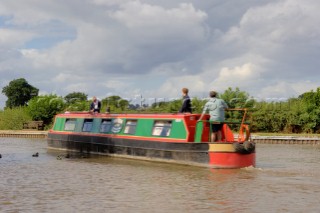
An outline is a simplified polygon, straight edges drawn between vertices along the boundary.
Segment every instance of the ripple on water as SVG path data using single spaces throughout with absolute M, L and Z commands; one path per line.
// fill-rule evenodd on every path
M 211 169 L 171 164 L 141 161 L 107 157 L 95 157 L 85 158 L 76 155 L 69 158 L 62 157 L 59 161 L 56 156 L 64 154 L 47 152 L 45 139 L 0 139 L 0 146 L 3 157 L 0 161 L 0 212 L 19 212 L 151 212 L 207 212 L 211 211 L 228 212 L 296 212 L 316 212 L 320 209 L 317 198 L 320 194 L 318 183 L 320 176 L 318 163 L 319 157 L 319 150 L 304 146 L 293 146 L 257 145 L 257 168 L 231 169 Z M 31 155 L 39 151 L 39 157 L 35 158 Z

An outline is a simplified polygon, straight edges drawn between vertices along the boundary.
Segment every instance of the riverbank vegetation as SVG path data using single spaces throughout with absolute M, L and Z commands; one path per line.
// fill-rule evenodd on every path
M 31 116 L 28 114 L 27 109 L 26 107 L 17 107 L 10 109 L 10 108 L 0 111 L 0 130 L 21 130 L 23 127 L 23 123 L 28 121 L 32 120 Z
M 315 91 L 310 91 L 293 98 L 287 99 L 279 99 L 259 100 L 252 97 L 246 92 L 242 91 L 238 88 L 229 88 L 218 96 L 225 100 L 230 108 L 244 108 L 248 109 L 248 120 L 251 124 L 251 132 L 278 133 L 291 133 L 320 134 L 320 87 Z M 43 120 L 46 129 L 50 128 L 55 114 L 66 111 L 89 111 L 89 108 L 91 100 L 88 100 L 88 95 L 80 92 L 74 92 L 62 97 L 54 94 L 46 95 L 38 95 L 38 89 L 32 86 L 24 79 L 18 79 L 10 82 L 8 86 L 4 87 L 2 91 L 8 98 L 5 109 L 0 111 L 0 129 L 22 129 L 23 123 L 27 121 L 36 120 L 34 121 Z M 101 100 L 102 104 L 102 112 L 109 111 L 113 113 L 177 113 L 181 107 L 182 99 L 174 99 L 170 100 L 158 99 L 153 99 L 151 103 L 147 103 L 142 97 L 138 102 L 116 96 L 110 96 Z M 204 105 L 208 99 L 193 97 L 192 100 L 193 113 L 201 113 Z M 238 112 L 227 112 L 225 117 L 229 120 L 238 120 L 243 116 Z M 11 92 L 16 90 L 16 93 Z

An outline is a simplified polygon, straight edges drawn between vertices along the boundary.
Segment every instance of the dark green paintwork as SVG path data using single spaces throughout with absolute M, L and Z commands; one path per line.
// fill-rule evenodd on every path
M 154 121 L 155 120 L 149 119 L 139 119 L 137 124 L 136 133 L 135 135 L 139 136 L 143 136 L 150 137 L 152 136 L 152 129 Z
M 55 123 L 53 129 L 53 130 L 58 131 L 63 131 L 64 129 L 64 124 L 66 120 L 66 118 L 62 118 L 56 117 Z
M 197 121 L 196 128 L 195 141 L 196 143 L 200 143 L 202 139 L 203 123 L 204 122 L 200 121 L 198 123 Z

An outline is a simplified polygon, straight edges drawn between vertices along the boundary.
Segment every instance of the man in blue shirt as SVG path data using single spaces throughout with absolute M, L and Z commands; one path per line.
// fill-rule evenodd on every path
M 210 94 L 210 97 L 208 101 L 205 105 L 203 109 L 202 115 L 200 117 L 198 121 L 202 120 L 203 117 L 205 113 L 209 112 L 211 122 L 224 122 L 225 118 L 225 111 L 228 107 L 224 100 L 217 98 L 217 93 L 214 91 L 210 91 L 209 96 Z M 215 124 L 211 124 L 211 142 L 215 142 L 218 138 L 218 141 L 221 140 L 221 129 L 223 125 L 223 123 L 219 123 Z

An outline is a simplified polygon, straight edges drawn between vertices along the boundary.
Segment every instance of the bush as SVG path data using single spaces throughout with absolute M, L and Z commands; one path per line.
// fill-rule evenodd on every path
M 90 109 L 90 102 L 88 101 L 76 101 L 72 103 L 69 103 L 67 107 L 66 106 L 66 111 L 89 111 Z
M 31 120 L 31 116 L 29 115 L 27 110 L 26 107 L 16 107 L 18 108 L 6 109 L 4 111 L 0 111 L 0 129 L 3 130 L 21 130 L 23 127 L 23 123 Z
M 65 107 L 65 104 L 62 98 L 55 95 L 45 95 L 43 96 L 38 96 L 33 98 L 28 102 L 28 106 L 27 108 L 29 113 L 32 118 L 32 120 L 39 121 L 41 120 L 44 121 L 44 124 L 47 125 L 51 123 L 55 115 L 63 111 Z

